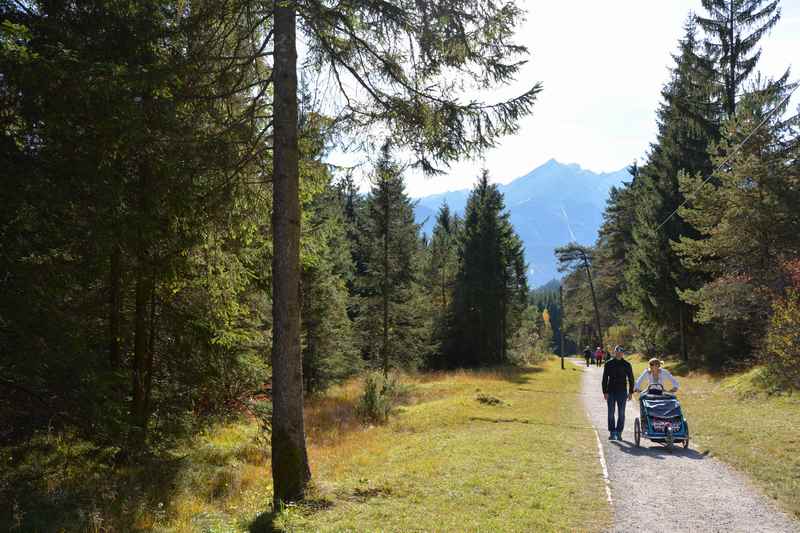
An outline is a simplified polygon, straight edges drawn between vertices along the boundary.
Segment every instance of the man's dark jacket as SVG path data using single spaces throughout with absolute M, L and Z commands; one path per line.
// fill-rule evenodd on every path
M 602 389 L 604 394 L 609 393 L 628 392 L 629 394 L 633 393 L 635 382 L 631 364 L 626 360 L 621 358 L 619 359 L 613 358 L 605 364 L 602 380 Z M 629 385 L 626 388 L 626 379 Z

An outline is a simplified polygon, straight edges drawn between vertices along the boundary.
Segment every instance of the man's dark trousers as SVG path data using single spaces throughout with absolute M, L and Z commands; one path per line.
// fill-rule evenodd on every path
M 608 432 L 615 433 L 621 434 L 624 428 L 626 403 L 628 394 L 624 391 L 618 392 L 609 391 L 607 402 L 608 412 Z M 615 425 L 615 418 L 614 413 L 615 405 L 617 410 L 617 419 Z

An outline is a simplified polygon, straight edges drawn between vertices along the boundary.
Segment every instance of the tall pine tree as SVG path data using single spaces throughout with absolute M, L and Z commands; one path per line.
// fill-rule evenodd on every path
M 697 16 L 697 22 L 709 37 L 706 43 L 716 61 L 715 70 L 720 91 L 723 110 L 727 116 L 733 116 L 736 111 L 737 101 L 744 83 L 753 72 L 762 52 L 757 46 L 762 37 L 777 24 L 781 13 L 778 0 L 702 0 L 702 4 L 707 12 L 707 16 Z
M 449 366 L 475 366 L 499 364 L 507 361 L 507 350 L 510 339 L 516 331 L 527 303 L 527 283 L 522 244 L 510 223 L 501 194 L 496 185 L 489 183 L 487 170 L 483 172 L 467 202 L 460 248 L 460 267 L 456 280 L 453 304 L 453 324 L 449 342 L 445 349 L 445 356 Z
M 391 157 L 389 143 L 383 146 L 373 178 L 373 186 L 364 203 L 363 223 L 364 233 L 359 237 L 366 271 L 357 282 L 362 306 L 358 323 L 365 355 L 386 373 L 394 366 L 416 366 L 427 356 L 429 335 L 427 327 L 429 314 L 422 288 L 423 249 L 418 226 L 414 219 L 413 204 L 406 192 L 401 168 Z
M 697 236 L 678 214 L 667 219 L 684 199 L 677 184 L 680 172 L 706 176 L 712 169 L 707 147 L 717 138 L 717 128 L 707 72 L 708 60 L 701 55 L 694 22 L 691 17 L 685 27 L 685 34 L 675 55 L 671 78 L 662 91 L 663 102 L 658 112 L 658 137 L 645 164 L 639 172 L 635 191 L 636 201 L 631 207 L 635 218 L 631 227 L 632 245 L 625 264 L 626 287 L 622 296 L 627 306 L 636 312 L 639 329 L 647 331 L 661 349 L 678 349 L 684 359 L 688 358 L 686 339 L 687 328 L 692 322 L 691 308 L 679 298 L 677 290 L 691 285 L 690 277 L 669 244 L 683 236 Z

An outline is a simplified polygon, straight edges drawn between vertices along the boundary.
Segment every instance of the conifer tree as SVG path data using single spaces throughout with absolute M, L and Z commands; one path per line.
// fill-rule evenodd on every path
M 302 303 L 303 343 L 303 369 L 304 391 L 308 394 L 325 390 L 329 386 L 354 373 L 360 366 L 361 359 L 357 349 L 352 323 L 348 314 L 349 297 L 346 281 L 352 274 L 353 266 L 349 243 L 347 239 L 342 207 L 331 184 L 325 184 L 325 189 L 308 205 L 310 233 L 303 257 L 303 299 Z
M 707 16 L 697 16 L 697 22 L 708 36 L 707 45 L 716 60 L 715 70 L 720 86 L 723 112 L 729 117 L 735 114 L 738 99 L 744 83 L 753 72 L 762 52 L 757 44 L 778 22 L 781 13 L 778 0 L 702 0 L 702 4 L 707 12 Z
M 585 279 L 588 283 L 589 291 L 593 312 L 595 334 L 600 346 L 604 346 L 603 339 L 603 327 L 604 323 L 601 319 L 599 303 L 593 280 L 594 248 L 584 246 L 574 242 L 562 247 L 556 248 L 555 252 L 559 266 L 559 271 L 566 272 L 573 275 L 580 271 L 585 275 Z M 580 279 L 580 276 L 575 276 L 576 281 Z
M 439 209 L 429 245 L 430 251 L 430 260 L 429 273 L 433 295 L 436 300 L 436 305 L 440 310 L 440 316 L 444 316 L 450 303 L 453 282 L 457 269 L 457 243 L 460 220 L 458 216 L 451 213 L 448 205 L 444 203 Z
M 675 55 L 671 78 L 662 91 L 663 102 L 658 112 L 658 137 L 645 165 L 640 170 L 635 191 L 636 203 L 630 206 L 634 219 L 630 227 L 632 245 L 626 259 L 624 273 L 626 287 L 622 297 L 628 307 L 636 311 L 639 328 L 650 330 L 664 348 L 677 337 L 680 341 L 680 351 L 684 359 L 689 358 L 685 341 L 687 327 L 691 322 L 691 308 L 679 299 L 676 289 L 688 287 L 692 280 L 669 245 L 684 235 L 694 237 L 694 231 L 677 214 L 666 220 L 684 199 L 677 184 L 680 172 L 705 175 L 711 172 L 711 160 L 707 153 L 709 145 L 717 136 L 714 107 L 709 88 L 706 65 L 707 60 L 700 56 L 694 21 L 690 18 L 685 27 L 685 34 Z
M 449 366 L 476 366 L 498 364 L 506 361 L 509 340 L 516 331 L 527 303 L 527 282 L 522 244 L 509 221 L 502 196 L 497 187 L 488 181 L 488 172 L 484 170 L 467 203 L 461 240 L 459 271 L 456 280 L 453 304 L 453 325 L 445 355 Z
M 440 359 L 442 346 L 446 343 L 449 330 L 452 325 L 452 305 L 454 285 L 459 266 L 458 254 L 461 225 L 461 219 L 450 211 L 448 206 L 445 202 L 439 209 L 427 252 L 426 289 L 431 296 L 433 319 L 432 332 L 433 340 L 432 354 L 437 359 L 428 361 L 429 365 L 436 368 L 442 367 L 444 362 Z
M 511 100 L 490 104 L 464 97 L 461 83 L 466 81 L 484 89 L 510 82 L 522 66 L 519 57 L 528 50 L 512 42 L 513 32 L 522 12 L 513 2 L 500 5 L 490 0 L 467 0 L 454 3 L 450 0 L 404 0 L 394 3 L 348 0 L 334 4 L 316 1 L 275 3 L 271 30 L 274 40 L 274 112 L 273 224 L 275 240 L 273 267 L 273 409 L 272 457 L 274 505 L 302 498 L 309 476 L 303 419 L 302 370 L 300 347 L 299 264 L 300 215 L 297 134 L 297 33 L 299 28 L 308 47 L 310 63 L 329 73 L 344 97 L 343 121 L 360 132 L 374 123 L 384 123 L 396 143 L 410 147 L 419 166 L 426 172 L 436 172 L 436 166 L 490 147 L 500 135 L 515 132 L 518 119 L 528 113 L 541 87 L 537 84 Z
M 361 332 L 365 355 L 387 374 L 390 368 L 397 365 L 416 366 L 428 353 L 427 306 L 423 304 L 422 281 L 422 243 L 419 237 L 419 226 L 415 223 L 412 202 L 406 193 L 401 167 L 393 160 L 388 143 L 383 146 L 376 168 L 372 188 L 364 203 L 363 224 L 364 232 L 360 239 L 366 270 L 357 282 L 363 303 L 357 327 Z
M 0 18 L 4 20 L 0 42 L 0 92 L 6 100 L 0 121 L 0 172 L 4 187 L 0 232 L 17 236 L 5 255 L 2 279 L 13 280 L 14 290 L 0 290 L 0 322 L 7 324 L 10 349 L 0 348 L 15 359 L 12 381 L 55 403 L 31 402 L 29 427 L 52 416 L 41 412 L 59 405 L 56 426 L 68 420 L 86 420 L 91 437 L 122 445 L 121 433 L 127 435 L 126 451 L 138 451 L 148 444 L 151 415 L 158 411 L 164 419 L 180 416 L 201 394 L 213 399 L 226 395 L 222 381 L 194 370 L 196 361 L 184 353 L 212 355 L 220 368 L 241 369 L 240 349 L 252 332 L 236 323 L 254 280 L 246 274 L 256 253 L 241 241 L 264 221 L 250 210 L 259 203 L 246 180 L 257 180 L 264 154 L 261 142 L 269 101 L 253 90 L 269 76 L 253 46 L 258 34 L 251 33 L 254 12 L 238 5 L 224 12 L 204 4 L 184 8 L 162 1 L 139 6 L 91 1 L 78 4 L 38 2 L 0 4 Z M 254 305 L 254 324 L 267 305 Z M 267 347 L 256 334 L 250 346 Z M 226 301 L 218 296 L 223 287 L 230 290 Z M 229 61 L 235 49 L 244 61 Z M 24 257 L 41 258 L 26 265 Z M 108 408 L 92 412 L 100 404 Z
M 760 90 L 749 92 L 741 102 L 736 116 L 728 119 L 723 126 L 722 139 L 712 152 L 714 162 L 718 164 L 731 157 L 727 164 L 701 187 L 701 176 L 682 175 L 681 189 L 691 200 L 679 214 L 697 230 L 699 237 L 683 236 L 675 246 L 686 268 L 710 276 L 700 287 L 683 290 L 680 296 L 698 309 L 697 320 L 702 323 L 713 323 L 729 338 L 742 340 L 752 346 L 761 339 L 774 289 L 780 283 L 782 261 L 796 254 L 799 246 L 800 227 L 795 215 L 800 196 L 795 165 L 797 136 L 794 119 L 783 120 L 780 113 L 786 106 L 785 96 L 791 88 L 783 77 L 779 82 L 763 84 Z M 751 135 L 749 141 L 737 149 L 747 135 Z M 780 104 L 779 112 L 766 116 Z M 765 125 L 756 130 L 757 126 L 765 120 Z

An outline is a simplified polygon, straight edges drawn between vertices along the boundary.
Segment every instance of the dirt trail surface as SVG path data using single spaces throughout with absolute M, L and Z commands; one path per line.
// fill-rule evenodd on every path
M 633 430 L 635 418 L 640 415 L 636 395 L 627 405 L 623 441 L 608 441 L 607 410 L 601 388 L 602 369 L 595 366 L 586 368 L 584 361 L 575 359 L 573 363 L 584 369 L 582 393 L 584 404 L 591 422 L 598 432 L 608 472 L 614 519 L 613 532 L 643 531 L 740 532 L 800 532 L 800 525 L 778 509 L 755 489 L 744 476 L 718 461 L 694 450 L 692 445 L 687 449 L 677 445 L 671 453 L 662 445 L 641 439 L 641 448 L 635 448 Z M 691 413 L 684 413 L 691 428 Z

